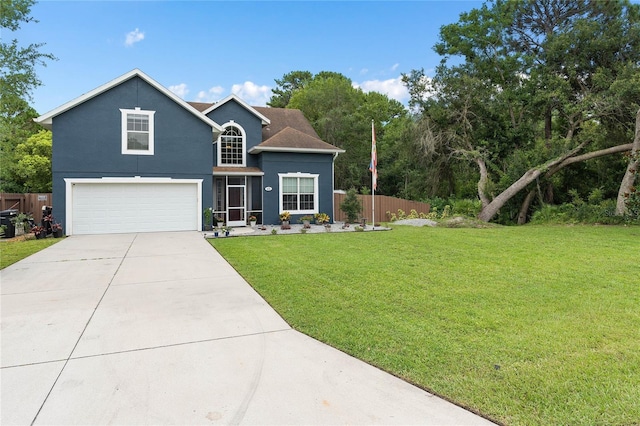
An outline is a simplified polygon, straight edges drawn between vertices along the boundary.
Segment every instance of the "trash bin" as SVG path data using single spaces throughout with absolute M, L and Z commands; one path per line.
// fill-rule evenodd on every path
M 4 234 L 4 238 L 11 238 L 15 237 L 15 226 L 11 219 L 17 216 L 19 210 L 15 209 L 6 210 L 0 211 L 0 225 L 5 225 L 6 229 Z

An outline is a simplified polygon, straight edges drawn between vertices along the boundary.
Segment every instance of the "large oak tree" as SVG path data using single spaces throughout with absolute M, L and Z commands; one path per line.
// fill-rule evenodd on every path
M 427 78 L 421 70 L 403 76 L 412 96 L 412 105 L 420 110 L 420 118 L 438 133 L 444 134 L 442 148 L 451 156 L 474 162 L 478 170 L 478 195 L 483 204 L 479 219 L 487 221 L 495 217 L 501 208 L 524 190 L 546 192 L 552 191 L 551 176 L 573 163 L 630 150 L 640 90 L 637 77 L 640 70 L 640 6 L 623 1 L 555 0 L 506 0 L 488 4 L 461 15 L 458 23 L 443 26 L 435 50 L 444 57 L 432 80 Z M 532 196 L 520 196 L 523 206 L 519 212 L 527 210 Z

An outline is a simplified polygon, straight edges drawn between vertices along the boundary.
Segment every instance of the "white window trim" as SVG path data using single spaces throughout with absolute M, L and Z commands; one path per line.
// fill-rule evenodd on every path
M 319 174 L 315 174 L 303 173 L 298 172 L 296 173 L 279 173 L 279 212 L 284 211 L 283 206 L 283 178 L 313 178 L 314 182 L 314 206 L 312 210 L 288 210 L 292 214 L 314 214 L 319 212 L 319 195 L 318 180 Z
M 141 110 L 138 106 L 134 109 L 120 109 L 121 113 L 121 153 L 125 155 L 154 155 L 154 117 L 155 111 Z M 141 150 L 132 150 L 128 149 L 127 140 L 127 114 L 132 114 L 147 115 L 149 119 L 149 149 L 145 151 Z
M 239 124 L 233 120 L 229 121 L 221 126 L 223 130 L 218 137 L 217 142 L 217 167 L 246 167 L 246 154 L 247 156 L 246 148 L 247 138 L 245 129 Z M 225 164 L 221 162 L 222 153 L 221 152 L 221 138 L 226 129 L 231 126 L 236 127 L 240 131 L 242 135 L 242 164 Z

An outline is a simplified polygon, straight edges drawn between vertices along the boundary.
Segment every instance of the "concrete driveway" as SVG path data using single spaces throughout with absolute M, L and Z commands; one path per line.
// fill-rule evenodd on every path
M 428 424 L 483 425 L 492 423 L 291 329 L 197 232 L 73 236 L 1 271 L 1 424 Z

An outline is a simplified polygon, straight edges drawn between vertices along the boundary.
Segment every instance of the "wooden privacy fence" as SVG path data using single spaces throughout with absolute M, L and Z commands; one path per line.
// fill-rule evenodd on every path
M 376 223 L 389 221 L 389 216 L 386 212 L 397 213 L 399 208 L 408 215 L 413 208 L 419 213 L 429 214 L 430 209 L 430 205 L 426 203 L 402 199 L 381 195 L 375 195 L 375 221 Z M 367 219 L 367 223 L 371 223 L 372 209 L 372 195 L 356 195 L 363 206 L 360 216 Z M 347 194 L 334 192 L 334 215 L 333 219 L 337 221 L 345 221 L 347 217 L 345 213 L 340 210 L 340 206 Z
M 36 223 L 39 224 L 42 218 L 42 206 L 52 206 L 52 193 L 34 193 L 30 194 L 12 193 L 0 193 L 0 210 L 17 209 L 19 213 L 31 213 Z

